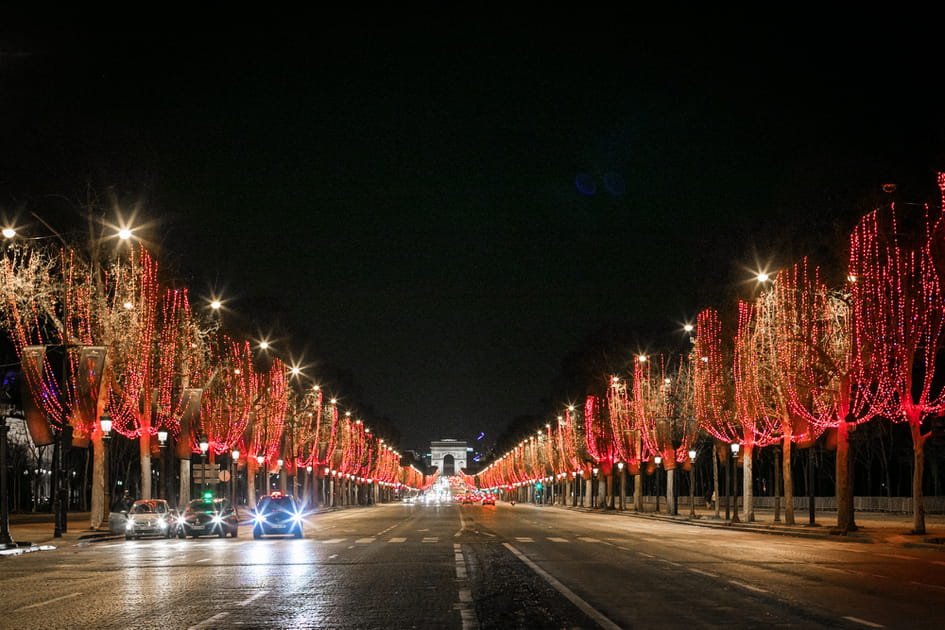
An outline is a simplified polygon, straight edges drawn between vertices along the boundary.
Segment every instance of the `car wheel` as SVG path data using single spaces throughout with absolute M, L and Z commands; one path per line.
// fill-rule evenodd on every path
M 183 530 L 182 530 L 177 533 L 178 540 L 179 539 L 184 539 L 185 537 Z
M 294 532 L 294 537 L 298 539 L 301 538 L 302 538 L 303 534 L 302 530 L 300 529 L 299 529 Z
M 261 538 L 262 535 L 260 531 L 254 529 L 253 534 L 254 539 L 258 539 Z
M 234 529 L 231 533 L 231 537 L 236 538 L 237 538 L 238 534 L 238 529 Z
M 132 540 L 133 538 L 133 536 L 129 534 L 126 534 L 125 537 L 126 540 Z

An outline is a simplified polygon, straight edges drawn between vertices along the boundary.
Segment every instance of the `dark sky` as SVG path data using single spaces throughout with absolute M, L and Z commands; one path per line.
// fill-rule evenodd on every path
M 221 291 L 230 309 L 264 335 L 282 331 L 275 347 L 310 364 L 313 374 L 329 365 L 347 368 L 358 386 L 357 404 L 392 420 L 408 449 L 444 437 L 496 439 L 517 415 L 544 413 L 563 360 L 602 327 L 613 325 L 635 329 L 641 349 L 678 341 L 680 325 L 706 306 L 724 307 L 757 262 L 784 264 L 829 242 L 879 197 L 881 184 L 897 181 L 902 198 L 935 201 L 934 172 L 945 167 L 945 130 L 937 37 L 899 28 L 843 34 L 835 28 L 803 32 L 744 26 L 711 31 L 677 25 L 604 24 L 605 31 L 532 24 L 516 29 L 435 28 L 405 19 L 401 25 L 333 24 L 298 32 L 257 27 L 182 30 L 89 29 L 0 33 L 0 209 L 8 216 L 36 214 L 65 223 L 91 189 L 105 207 L 114 197 L 127 215 L 134 207 L 197 300 Z

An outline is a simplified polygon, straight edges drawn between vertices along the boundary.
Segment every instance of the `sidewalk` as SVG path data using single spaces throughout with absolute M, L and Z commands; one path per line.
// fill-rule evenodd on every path
M 66 531 L 61 533 L 61 537 L 56 537 L 53 515 L 48 513 L 38 513 L 10 514 L 9 530 L 15 546 L 4 549 L 0 547 L 0 555 L 13 555 L 100 540 L 122 538 L 122 534 L 117 534 L 104 530 L 92 530 L 90 522 L 90 512 L 81 513 L 71 512 L 67 515 Z
M 921 547 L 945 551 L 945 514 L 926 514 L 926 533 L 922 535 L 912 534 L 912 514 L 856 511 L 854 519 L 858 530 L 843 535 L 836 528 L 837 516 L 835 511 L 820 511 L 815 514 L 815 524 L 811 526 L 808 510 L 795 510 L 795 525 L 784 524 L 784 511 L 780 511 L 781 522 L 774 522 L 772 508 L 755 508 L 755 521 L 747 523 L 726 521 L 724 507 L 720 512 L 720 518 L 716 518 L 715 511 L 699 507 L 695 508 L 695 518 L 691 519 L 688 506 L 681 508 L 678 515 L 668 515 L 664 513 L 609 510 L 594 508 L 563 506 L 554 507 L 603 515 L 667 521 L 693 526 L 757 532 L 766 534 L 872 544 L 884 543 L 908 547 Z

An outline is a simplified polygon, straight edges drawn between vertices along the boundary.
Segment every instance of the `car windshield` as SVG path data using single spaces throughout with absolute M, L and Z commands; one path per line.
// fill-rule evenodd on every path
M 296 504 L 294 498 L 285 496 L 281 497 L 266 497 L 261 500 L 260 505 L 260 510 L 267 510 L 272 511 L 279 510 L 292 512 L 295 511 Z
M 150 513 L 153 511 L 151 505 L 146 503 L 143 503 L 134 505 L 132 509 L 132 513 L 137 514 Z
M 215 512 L 223 510 L 225 506 L 218 502 L 201 500 L 194 500 L 190 502 L 188 507 L 193 511 L 206 512 Z

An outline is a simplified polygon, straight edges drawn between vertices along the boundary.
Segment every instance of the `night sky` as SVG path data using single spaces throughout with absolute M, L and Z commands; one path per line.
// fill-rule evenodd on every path
M 226 299 L 228 321 L 270 338 L 287 360 L 301 360 L 310 375 L 346 372 L 353 389 L 345 402 L 388 420 L 401 433 L 400 448 L 415 448 L 440 438 L 497 440 L 513 420 L 565 403 L 554 389 L 565 358 L 606 330 L 632 331 L 620 353 L 680 346 L 682 324 L 706 306 L 727 307 L 752 289 L 744 283 L 761 264 L 773 270 L 808 253 L 834 251 L 858 216 L 885 201 L 882 184 L 898 183 L 897 200 L 937 202 L 934 173 L 945 168 L 945 126 L 937 36 L 898 28 L 850 33 L 731 27 L 724 32 L 655 24 L 603 25 L 604 31 L 532 24 L 502 30 L 436 27 L 404 20 L 404 26 L 333 23 L 299 32 L 245 26 L 218 31 L 67 29 L 0 33 L 0 211 L 25 223 L 33 211 L 57 226 L 74 222 L 88 195 L 131 216 L 199 305 L 215 293 Z

